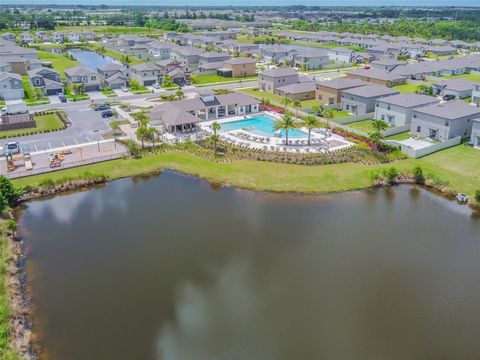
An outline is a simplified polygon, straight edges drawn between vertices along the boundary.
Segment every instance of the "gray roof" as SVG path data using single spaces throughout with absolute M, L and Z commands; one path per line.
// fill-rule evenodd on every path
M 435 86 L 454 91 L 468 91 L 473 89 L 475 82 L 464 78 L 453 78 L 455 79 L 450 79 L 442 81 L 435 83 Z
M 452 120 L 469 116 L 475 116 L 475 117 L 480 115 L 480 108 L 472 106 L 468 104 L 462 100 L 458 100 L 454 101 L 450 101 L 424 107 L 414 110 L 419 113 L 425 114 L 442 118 Z
M 78 66 L 71 68 L 67 69 L 64 71 L 66 75 L 70 77 L 73 76 L 88 76 L 93 73 L 96 73 L 93 71 L 83 66 Z
M 3 79 L 13 78 L 17 80 L 22 81 L 22 79 L 21 75 L 13 73 L 5 72 L 1 72 L 0 75 L 0 81 L 5 80 Z
M 232 65 L 239 64 L 252 64 L 250 63 L 256 64 L 256 60 L 251 58 L 243 57 L 238 57 L 236 58 L 232 58 L 224 61 L 224 63 L 227 63 Z
M 124 66 L 121 64 L 116 63 L 112 62 L 109 62 L 97 68 L 98 70 L 105 71 L 122 71 L 126 70 L 125 66 Z
M 371 62 L 371 64 L 376 65 L 390 66 L 397 65 L 403 65 L 407 63 L 405 61 L 401 61 L 394 59 L 385 59 L 383 60 L 376 60 Z
M 131 66 L 131 68 L 135 71 L 140 71 L 138 72 L 145 71 L 158 71 L 159 69 L 157 65 L 153 63 L 143 63 L 139 64 Z
M 347 74 L 350 74 L 369 78 L 381 80 L 386 81 L 398 80 L 405 79 L 406 77 L 397 73 L 392 72 L 382 69 L 378 69 L 372 68 L 370 69 L 360 69 L 347 71 Z
M 345 94 L 355 95 L 360 97 L 369 98 L 376 97 L 380 97 L 397 94 L 400 92 L 388 87 L 377 85 L 366 85 L 362 86 L 344 90 Z
M 412 93 L 401 93 L 396 95 L 385 97 L 377 100 L 377 101 L 406 108 L 410 108 L 437 103 L 439 102 L 439 100 L 431 96 Z
M 280 87 L 277 88 L 277 90 L 281 91 L 287 94 L 294 94 L 308 92 L 314 91 L 316 90 L 316 86 L 315 82 L 311 81 L 309 82 L 301 82 L 287 85 Z
M 362 80 L 358 79 L 339 78 L 341 79 L 326 80 L 324 81 L 317 81 L 318 86 L 323 86 L 329 88 L 340 90 L 352 88 L 360 86 L 364 86 L 365 84 Z
M 270 77 L 275 77 L 288 76 L 297 75 L 297 73 L 295 69 L 289 68 L 273 68 L 275 69 L 271 69 L 267 70 L 260 74 L 261 75 L 267 76 Z

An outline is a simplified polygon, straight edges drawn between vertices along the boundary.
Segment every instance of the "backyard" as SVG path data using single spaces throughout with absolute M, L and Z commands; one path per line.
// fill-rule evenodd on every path
M 14 130 L 0 131 L 0 138 L 5 138 L 21 136 L 37 133 L 54 131 L 63 129 L 65 126 L 64 122 L 61 120 L 57 113 L 48 113 L 50 114 L 36 115 L 34 117 L 37 126 L 34 128 L 27 128 Z
M 403 93 L 403 92 L 407 92 L 414 93 L 418 90 L 419 86 L 420 85 L 414 84 L 410 84 L 406 83 L 408 84 L 404 84 L 392 87 L 394 88 L 394 89 L 399 91 Z
M 374 132 L 375 130 L 373 126 L 373 122 L 370 118 L 366 120 L 358 121 L 359 122 L 354 122 L 346 124 L 345 125 L 349 127 L 363 132 L 369 134 Z
M 64 72 L 66 69 L 74 67 L 80 65 L 78 61 L 68 58 L 62 54 L 57 54 L 42 50 L 39 50 L 38 53 L 39 59 L 43 61 L 51 61 L 53 68 L 59 72 L 62 78 L 65 78 Z
M 194 75 L 192 78 L 192 82 L 196 85 L 203 85 L 220 83 L 237 82 L 256 80 L 257 76 L 238 78 L 230 78 L 224 77 L 214 74 L 211 74 L 207 75 Z
M 480 74 L 476 74 L 468 73 L 469 74 L 465 74 L 450 76 L 442 76 L 445 78 L 451 78 L 449 79 L 458 78 L 462 78 L 477 82 L 480 82 Z

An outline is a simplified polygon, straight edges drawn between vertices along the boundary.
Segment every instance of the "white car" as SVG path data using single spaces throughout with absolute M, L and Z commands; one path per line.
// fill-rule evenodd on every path
M 154 83 L 153 85 L 152 83 L 152 87 L 156 89 L 160 89 L 160 85 L 158 83 Z
M 128 92 L 128 88 L 124 87 L 123 86 L 120 90 L 123 92 Z

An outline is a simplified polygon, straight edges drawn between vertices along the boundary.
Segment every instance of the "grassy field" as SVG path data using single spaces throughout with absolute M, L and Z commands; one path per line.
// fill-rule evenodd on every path
M 145 27 L 138 27 L 116 26 L 57 26 L 56 29 L 57 31 L 61 30 L 68 31 L 79 31 L 90 30 L 96 33 L 109 34 L 157 34 L 159 35 L 164 33 L 164 31 L 159 29 L 149 29 Z
M 410 138 L 410 134 L 407 130 L 407 132 L 403 132 L 398 134 L 392 135 L 385 138 L 387 140 L 405 140 L 409 138 Z
M 417 165 L 421 166 L 427 178 L 438 178 L 445 182 L 452 189 L 473 196 L 475 190 L 480 189 L 480 150 L 462 144 L 453 148 L 447 149 L 424 158 L 403 160 L 388 164 L 372 165 L 365 165 L 354 163 L 347 163 L 319 166 L 306 166 L 244 160 L 229 163 L 219 164 L 193 156 L 187 153 L 179 152 L 164 153 L 146 157 L 137 160 L 131 159 L 122 159 L 29 177 L 13 180 L 17 186 L 37 186 L 47 179 L 57 180 L 67 177 L 78 177 L 87 172 L 106 175 L 112 179 L 143 174 L 155 171 L 159 169 L 168 169 L 182 172 L 220 183 L 250 189 L 283 192 L 304 192 L 315 193 L 334 192 L 366 188 L 371 186 L 372 175 L 394 166 L 400 171 L 409 172 Z
M 220 83 L 227 83 L 232 82 L 247 81 L 256 80 L 259 78 L 256 76 L 237 78 L 228 78 L 224 77 L 214 74 L 209 74 L 207 75 L 195 75 L 194 78 L 194 84 L 197 85 L 215 84 Z
M 0 131 L 0 138 L 4 138 L 22 136 L 40 132 L 53 131 L 62 129 L 66 126 L 60 119 L 56 113 L 51 114 L 39 115 L 35 116 L 36 126 L 35 128 L 27 128 L 15 130 Z
M 368 134 L 374 132 L 374 128 L 372 122 L 372 120 L 367 120 L 369 119 L 346 124 L 345 125 L 349 127 L 357 130 L 362 131 Z
M 403 85 L 394 86 L 393 88 L 403 93 L 404 92 L 406 92 L 415 93 L 416 91 L 419 87 L 419 85 L 413 84 L 401 84 Z
M 341 110 L 334 110 L 334 116 L 333 120 L 348 117 L 352 115 L 347 112 L 348 111 Z
M 9 317 L 10 315 L 9 300 L 7 294 L 6 281 L 7 261 L 11 256 L 8 243 L 9 241 L 5 235 L 4 225 L 6 220 L 0 218 L 0 273 L 2 274 L 0 277 L 0 359 L 5 360 L 20 360 L 20 357 L 13 351 L 9 349 L 10 335 L 10 321 Z
M 451 79 L 455 78 L 462 78 L 470 80 L 477 82 L 480 82 L 480 75 L 474 74 L 460 74 L 462 75 L 448 76 L 444 76 L 442 77 Z
M 264 99 L 269 101 L 274 104 L 282 105 L 283 97 L 267 92 L 261 91 L 255 88 L 244 88 L 238 90 L 255 97 L 258 99 Z M 305 100 L 301 102 L 301 108 L 304 109 L 310 108 L 315 105 L 320 105 L 321 103 L 317 100 Z
M 62 78 L 64 78 L 64 72 L 66 69 L 74 67 L 80 65 L 78 61 L 70 59 L 61 54 L 56 54 L 42 50 L 38 50 L 39 60 L 47 61 L 51 62 L 54 69 L 60 73 Z

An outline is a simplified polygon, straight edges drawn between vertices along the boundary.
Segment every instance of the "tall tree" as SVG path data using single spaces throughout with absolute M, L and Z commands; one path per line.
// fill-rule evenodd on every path
M 274 130 L 281 130 L 285 131 L 286 144 L 288 144 L 288 135 L 289 131 L 295 128 L 296 128 L 296 124 L 294 120 L 289 114 L 285 113 L 283 117 L 280 119 L 275 121 L 274 126 Z
M 311 131 L 316 128 L 319 128 L 321 125 L 321 123 L 317 116 L 309 115 L 311 116 L 307 116 L 304 120 L 302 120 L 301 126 L 302 126 L 308 129 L 308 145 L 311 145 Z

